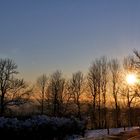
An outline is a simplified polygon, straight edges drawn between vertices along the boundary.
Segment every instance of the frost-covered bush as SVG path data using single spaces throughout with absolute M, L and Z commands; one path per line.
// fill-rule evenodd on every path
M 84 130 L 84 123 L 74 118 L 69 119 L 65 118 L 49 117 L 43 115 L 41 116 L 34 116 L 30 118 L 23 120 L 19 120 L 16 118 L 8 118 L 0 117 L 0 135 L 4 137 L 5 139 L 10 137 L 15 139 L 24 138 L 40 139 L 44 139 L 51 140 L 55 138 L 58 139 L 62 140 L 67 136 L 75 134 L 82 134 Z

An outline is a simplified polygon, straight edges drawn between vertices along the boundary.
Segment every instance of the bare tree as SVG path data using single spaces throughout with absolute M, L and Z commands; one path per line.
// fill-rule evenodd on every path
M 118 99 L 119 85 L 119 80 L 120 74 L 119 76 L 120 72 L 120 65 L 118 60 L 116 59 L 112 59 L 109 64 L 111 73 L 112 87 L 112 94 L 114 99 L 115 105 L 115 116 L 116 120 L 115 118 L 116 126 L 117 127 L 119 127 L 119 110 Z
M 90 91 L 91 94 L 93 99 L 92 98 L 93 106 L 93 110 L 92 114 L 93 112 L 93 117 L 92 117 L 95 129 L 96 128 L 100 125 L 100 123 L 98 120 L 99 124 L 98 126 L 97 124 L 97 116 L 96 118 L 97 114 L 96 112 L 97 108 L 97 100 L 98 94 L 99 94 L 101 94 L 97 92 L 99 92 L 99 88 L 100 84 L 99 85 L 100 77 L 100 65 L 101 67 L 100 62 L 100 60 L 95 60 L 97 61 L 93 62 L 89 70 L 88 77 L 88 83 Z M 100 112 L 99 114 L 99 120 L 100 118 Z M 99 96 L 99 102 L 100 100 L 100 95 Z M 100 110 L 100 105 L 99 108 Z
M 28 101 L 30 93 L 31 93 L 31 89 L 27 89 L 28 86 L 26 85 L 24 81 L 13 77 L 17 74 L 18 74 L 17 69 L 17 65 L 10 59 L 0 59 L 0 114 L 3 115 L 5 111 L 6 107 L 8 107 L 10 105 L 20 105 L 26 103 Z
M 97 122 L 98 122 L 98 127 L 101 127 L 101 123 L 103 126 L 103 120 L 105 124 L 104 124 L 106 128 L 106 121 L 107 123 L 106 116 L 107 111 L 106 108 L 106 100 L 107 84 L 107 79 L 108 67 L 108 63 L 106 57 L 101 57 L 103 58 L 97 59 L 92 63 L 92 64 L 89 70 L 88 77 L 88 83 L 91 96 L 92 94 L 93 110 L 93 122 L 95 127 L 97 127 Z M 101 111 L 101 104 L 102 106 L 102 110 L 104 111 Z M 102 113 L 104 117 L 102 117 L 101 113 Z M 97 108 L 98 110 L 98 115 L 97 114 Z M 98 120 L 97 119 L 97 115 L 98 117 Z
M 41 103 L 40 101 L 41 105 L 41 114 L 44 114 L 44 106 L 45 94 L 47 90 L 47 76 L 44 74 L 40 76 L 37 80 L 37 85 L 39 88 L 41 95 Z
M 83 94 L 83 90 L 84 78 L 82 72 L 79 71 L 75 73 L 72 75 L 72 78 L 70 82 L 71 87 L 71 91 L 73 95 L 74 102 L 77 106 L 78 112 L 78 116 L 80 120 L 81 118 L 81 95 Z
M 101 126 L 106 128 L 107 126 L 107 108 L 106 104 L 107 100 L 107 95 L 106 97 L 107 91 L 108 77 L 108 69 L 109 71 L 108 66 L 108 62 L 106 57 L 102 57 L 101 60 L 101 89 L 103 100 L 103 115 L 102 116 L 104 117 L 102 117 L 104 124 L 105 125 Z
M 72 100 L 73 102 L 73 93 L 71 91 L 71 81 L 69 80 L 65 82 L 65 86 L 64 90 L 63 94 L 64 92 L 63 97 L 63 104 L 64 102 L 63 109 L 63 113 L 64 115 L 68 115 L 74 112 L 73 111 L 72 109 L 73 107 Z
M 140 66 L 140 52 L 139 51 L 134 49 L 134 51 L 133 51 L 135 55 L 136 59 L 133 61 L 137 69 L 138 68 L 139 70 Z
M 132 114 L 132 104 L 137 100 L 135 99 L 139 97 L 137 96 L 139 96 L 137 91 L 138 91 L 137 85 L 128 85 L 128 83 L 124 82 L 122 89 L 121 95 L 126 98 L 127 103 L 127 107 L 128 121 L 128 125 L 131 126 L 133 125 L 132 116 L 133 112 Z M 130 56 L 129 56 L 125 58 L 124 57 L 123 66 L 125 75 L 127 75 L 129 73 L 135 73 L 134 57 Z
M 62 76 L 62 73 L 61 72 L 57 70 L 57 71 L 52 74 L 51 76 L 49 85 L 48 90 L 50 98 L 50 101 L 52 106 L 53 112 L 53 116 L 61 116 L 63 112 L 63 97 L 65 85 L 65 80 Z

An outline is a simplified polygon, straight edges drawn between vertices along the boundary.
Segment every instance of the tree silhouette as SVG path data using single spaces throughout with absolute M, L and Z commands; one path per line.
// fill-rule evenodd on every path
M 120 64 L 118 60 L 116 59 L 112 59 L 109 64 L 111 73 L 112 87 L 112 94 L 114 99 L 115 105 L 115 117 L 116 127 L 119 127 L 119 110 L 118 99 L 119 95 L 118 97 L 119 89 L 119 82 L 120 78 L 119 80 L 120 76 Z
M 39 88 L 41 95 L 41 103 L 40 101 L 41 107 L 41 114 L 44 114 L 44 106 L 45 94 L 47 90 L 47 76 L 44 74 L 40 76 L 37 80 L 37 85 Z
M 53 116 L 61 116 L 63 112 L 63 99 L 65 84 L 65 80 L 62 76 L 62 73 L 61 72 L 57 70 L 56 72 L 55 72 L 51 75 L 49 84 L 48 88 L 48 92 L 52 108 L 53 111 L 52 112 Z
M 30 92 L 31 94 L 31 89 L 27 89 L 27 86 L 23 79 L 19 79 L 15 78 L 15 75 L 18 74 L 17 67 L 17 65 L 10 59 L 0 59 L 0 114 L 4 116 L 5 110 L 8 106 L 12 106 L 14 105 L 18 106 L 27 102 L 29 98 Z
M 77 105 L 78 113 L 77 115 L 80 120 L 81 118 L 81 97 L 83 93 L 84 78 L 82 72 L 79 71 L 75 73 L 72 75 L 72 78 L 70 82 L 71 90 L 73 97 L 74 103 Z
M 107 81 L 108 71 L 108 65 L 107 58 L 105 57 L 103 57 L 99 59 L 94 60 L 89 69 L 88 78 L 89 93 L 91 94 L 92 98 L 92 107 L 93 105 L 92 114 L 92 122 L 95 127 L 101 127 L 101 125 L 104 125 L 105 128 L 107 124 L 107 118 L 106 102 L 107 98 L 106 95 L 107 89 L 107 85 L 108 79 Z M 98 109 L 98 113 L 97 115 L 97 111 Z M 98 119 L 97 117 L 98 115 Z M 103 116 L 105 117 L 102 117 Z

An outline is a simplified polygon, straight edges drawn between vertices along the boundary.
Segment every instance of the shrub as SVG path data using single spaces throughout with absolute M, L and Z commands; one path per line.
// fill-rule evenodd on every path
M 68 136 L 75 134 L 82 134 L 84 130 L 84 123 L 74 118 L 68 119 L 69 118 L 64 118 L 50 117 L 52 118 L 43 115 L 41 116 L 34 116 L 30 118 L 23 120 L 19 120 L 16 118 L 8 118 L 0 117 L 0 136 L 6 139 L 10 137 L 11 139 L 28 138 L 28 139 L 30 138 L 40 140 L 46 139 L 49 140 L 53 140 L 54 138 L 58 140 L 62 140 L 66 138 Z

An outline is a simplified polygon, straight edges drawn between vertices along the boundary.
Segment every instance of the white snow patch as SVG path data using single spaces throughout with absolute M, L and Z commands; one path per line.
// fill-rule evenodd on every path
M 99 138 L 103 137 L 108 136 L 108 134 L 107 129 L 99 129 L 97 130 L 87 130 L 85 134 L 85 138 Z M 124 132 L 124 128 L 110 128 L 109 131 L 110 131 L 110 135 L 115 134 L 117 134 L 121 132 Z M 140 127 L 137 126 L 133 127 L 127 127 L 126 126 L 125 131 L 131 131 L 131 130 L 139 128 Z

